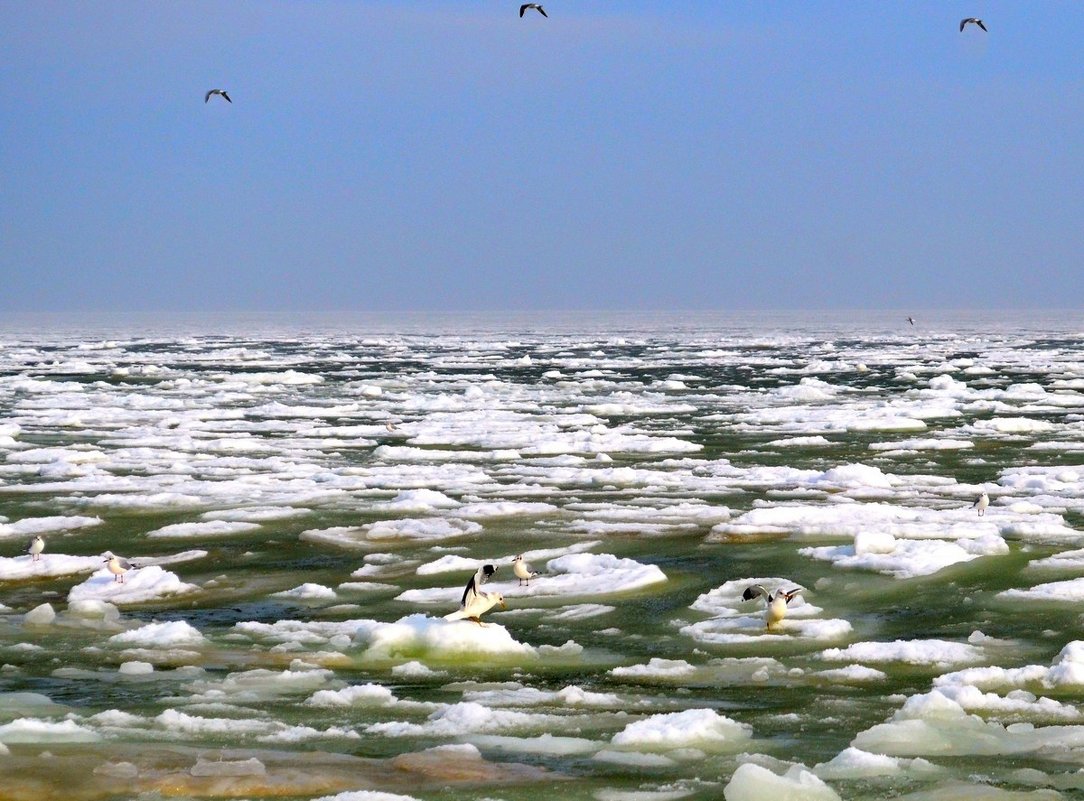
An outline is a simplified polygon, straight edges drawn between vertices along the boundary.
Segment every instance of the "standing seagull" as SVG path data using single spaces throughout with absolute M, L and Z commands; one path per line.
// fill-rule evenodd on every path
M 788 590 L 778 589 L 773 593 L 769 593 L 762 585 L 752 585 L 745 590 L 742 597 L 746 601 L 751 600 L 763 595 L 767 601 L 767 615 L 766 620 L 769 631 L 784 618 L 787 610 L 787 606 L 792 599 L 803 591 L 801 587 Z
M 208 91 L 205 95 L 205 103 L 207 103 L 212 95 L 219 95 L 223 98 L 228 102 L 233 103 L 229 96 L 226 90 L 216 88 Z
M 131 570 L 139 568 L 138 566 L 130 562 L 107 551 L 102 555 L 106 558 L 103 561 L 110 573 L 114 574 L 114 582 L 124 583 L 124 574 Z
M 44 551 L 45 543 L 43 538 L 41 535 L 37 535 L 30 539 L 24 552 L 30 555 L 33 561 L 40 561 L 40 554 Z
M 972 508 L 976 508 L 978 511 L 978 516 L 984 516 L 985 511 L 990 503 L 989 495 L 983 491 L 972 505 Z
M 520 6 L 519 16 L 522 18 L 526 10 L 531 9 L 537 10 L 541 15 L 548 18 L 548 14 L 547 14 L 540 3 L 527 3 Z
M 513 565 L 513 573 L 520 581 L 521 586 L 525 580 L 528 586 L 530 578 L 538 576 L 538 572 L 532 571 L 524 560 L 522 555 L 518 555 L 514 558 Z
M 497 568 L 491 564 L 486 564 L 479 568 L 477 572 L 470 578 L 465 588 L 459 610 L 446 615 L 444 619 L 452 621 L 464 619 L 468 619 L 481 625 L 480 616 L 497 604 L 504 608 L 505 604 L 503 596 L 497 592 L 488 593 L 479 589 L 482 583 L 495 573 Z
M 959 28 L 960 32 L 962 32 L 967 24 L 971 23 L 976 25 L 984 31 L 988 31 L 987 30 L 982 20 L 978 18 L 966 18 L 961 20 Z

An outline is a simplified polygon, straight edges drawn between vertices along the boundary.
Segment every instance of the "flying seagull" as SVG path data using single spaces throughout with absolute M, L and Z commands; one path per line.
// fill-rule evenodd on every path
M 30 539 L 24 552 L 31 556 L 32 561 L 40 561 L 40 554 L 44 551 L 45 543 L 43 538 L 41 535 L 37 535 Z
M 967 24 L 972 23 L 976 25 L 984 31 L 987 31 L 986 27 L 981 19 L 972 17 L 961 20 L 959 29 L 961 33 Z
M 906 318 L 910 325 L 914 327 L 914 318 L 910 316 Z
M 972 508 L 976 508 L 978 511 L 978 516 L 984 516 L 985 510 L 989 506 L 990 500 L 989 496 L 986 492 L 982 492 L 972 505 Z
M 522 18 L 526 10 L 531 9 L 537 10 L 543 17 L 548 17 L 548 15 L 543 8 L 541 4 L 537 3 L 527 3 L 520 6 L 519 16 Z
M 114 575 L 114 582 L 124 583 L 124 575 L 131 570 L 139 568 L 138 566 L 123 558 L 117 556 L 107 551 L 103 556 L 103 561 L 110 573 Z
M 795 588 L 788 590 L 778 589 L 773 593 L 769 593 L 762 585 L 752 585 L 744 591 L 742 598 L 746 601 L 752 600 L 762 595 L 767 599 L 767 627 L 769 631 L 785 617 L 788 604 L 794 597 L 803 592 L 802 588 Z
M 529 566 L 524 560 L 522 555 L 518 555 L 514 558 L 513 565 L 513 573 L 520 581 L 521 586 L 525 580 L 528 586 L 530 578 L 538 576 L 539 573 L 531 570 Z
M 205 103 L 207 103 L 212 95 L 219 95 L 223 98 L 228 102 L 232 104 L 232 100 L 230 98 L 226 90 L 217 88 L 207 91 L 205 98 Z
M 444 619 L 452 621 L 464 619 L 470 620 L 481 625 L 480 616 L 496 605 L 505 606 L 504 596 L 497 592 L 485 592 L 479 589 L 482 583 L 495 573 L 497 568 L 491 564 L 486 564 L 479 568 L 477 572 L 471 577 L 466 585 L 459 610 L 446 615 Z

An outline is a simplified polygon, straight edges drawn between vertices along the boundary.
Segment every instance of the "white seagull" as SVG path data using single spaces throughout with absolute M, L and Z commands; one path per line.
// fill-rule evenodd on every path
M 978 516 L 984 516 L 985 511 L 991 502 L 989 496 L 986 492 L 982 492 L 972 505 L 972 508 L 976 508 L 978 511 Z
M 45 547 L 45 543 L 43 538 L 41 535 L 37 535 L 30 539 L 24 552 L 31 556 L 32 561 L 40 561 L 40 555 L 43 551 Z
M 962 32 L 967 24 L 971 23 L 976 25 L 984 31 L 988 31 L 980 18 L 971 18 L 966 18 L 961 20 L 959 28 L 960 32 Z
M 103 561 L 110 573 L 114 575 L 114 582 L 124 583 L 124 574 L 131 570 L 139 568 L 138 566 L 123 558 L 117 556 L 107 551 L 103 556 Z
M 521 586 L 525 580 L 529 587 L 529 580 L 533 577 L 540 575 L 538 572 L 532 571 L 524 560 L 522 555 L 517 555 L 513 561 L 513 573 L 520 581 Z
M 488 593 L 480 590 L 480 586 L 491 576 L 496 572 L 497 568 L 491 564 L 485 564 L 470 578 L 465 588 L 459 610 L 446 615 L 444 619 L 451 621 L 465 619 L 471 620 L 481 625 L 480 616 L 496 605 L 506 606 L 503 596 L 497 592 Z
M 393 432 L 397 430 L 397 426 L 390 420 L 385 422 L 385 427 L 388 432 Z
M 205 97 L 205 103 L 207 103 L 212 95 L 216 95 L 220 96 L 232 104 L 232 102 L 226 90 L 215 88 L 206 92 Z
M 763 595 L 767 601 L 767 627 L 769 631 L 785 617 L 788 604 L 794 597 L 803 592 L 802 588 L 795 588 L 788 590 L 778 589 L 773 593 L 769 593 L 762 585 L 752 585 L 745 590 L 742 597 L 746 601 L 751 600 Z
M 543 17 L 548 17 L 548 15 L 543 8 L 541 4 L 537 3 L 527 3 L 520 6 L 519 16 L 522 18 L 527 9 L 532 9 L 537 10 Z

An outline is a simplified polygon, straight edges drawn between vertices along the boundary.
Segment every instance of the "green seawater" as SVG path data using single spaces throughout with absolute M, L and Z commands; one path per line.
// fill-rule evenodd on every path
M 0 582 L 0 693 L 45 696 L 0 695 L 0 740 L 10 749 L 2 798 L 308 798 L 366 789 L 426 799 L 718 799 L 738 766 L 751 761 L 781 773 L 791 762 L 811 767 L 832 760 L 862 732 L 893 718 L 908 697 L 929 692 L 936 677 L 968 665 L 868 663 L 885 675 L 876 681 L 833 682 L 815 674 L 848 664 L 825 659 L 824 651 L 853 643 L 935 639 L 985 644 L 979 665 L 1049 666 L 1082 627 L 1077 602 L 1021 602 L 998 594 L 1078 574 L 1035 574 L 1028 563 L 1082 546 L 1079 539 L 1006 533 L 1007 550 L 908 578 L 837 567 L 798 553 L 800 548 L 851 544 L 840 533 L 713 535 L 711 523 L 691 517 L 646 531 L 634 511 L 691 502 L 729 508 L 731 521 L 754 509 L 790 504 L 871 503 L 949 510 L 968 507 L 971 495 L 926 479 L 995 486 L 1008 468 L 1080 466 L 1079 450 L 1034 448 L 1041 442 L 1083 441 L 1084 400 L 1075 387 L 1084 340 L 1070 329 L 978 331 L 970 319 L 916 332 L 865 319 L 860 334 L 803 319 L 790 325 L 732 322 L 705 330 L 680 322 L 607 331 L 493 325 L 475 330 L 342 330 L 220 332 L 203 322 L 190 334 L 86 330 L 6 335 L 0 366 L 0 424 L 17 425 L 0 472 L 0 514 L 10 522 L 53 515 L 98 515 L 100 525 L 46 532 L 49 554 L 163 556 L 200 548 L 207 556 L 162 566 L 199 590 L 124 606 L 115 626 L 77 625 L 65 619 L 68 592 L 88 574 Z M 508 597 L 508 610 L 485 616 L 539 656 L 444 655 L 426 649 L 374 658 L 363 639 L 290 645 L 237 633 L 243 622 L 393 622 L 419 611 L 438 617 L 455 607 L 397 600 L 405 590 L 463 586 L 470 571 L 419 574 L 416 568 L 449 554 L 480 561 L 598 540 L 589 550 L 658 566 L 668 580 L 616 594 Z M 1065 747 L 1009 754 L 917 754 L 930 763 L 878 777 L 827 780 L 842 799 L 887 798 L 966 788 L 1029 792 L 1046 784 L 1071 797 L 1084 754 L 1068 738 Z M 702 593 L 748 577 L 780 577 L 808 589 L 806 600 L 852 628 L 843 638 L 758 637 L 727 644 L 701 643 L 680 629 L 712 617 L 690 607 Z M 346 548 L 301 537 L 301 533 L 411 518 L 455 516 L 454 508 L 399 512 L 382 507 L 405 490 L 431 488 L 460 503 L 515 501 L 552 504 L 556 512 L 479 518 L 481 532 L 445 539 L 360 539 Z M 366 728 L 391 721 L 421 724 L 473 691 L 525 688 L 554 692 L 570 686 L 619 699 L 596 707 L 550 702 L 493 707 L 541 718 L 472 733 L 390 736 Z M 456 443 L 416 434 L 421 423 L 453 430 L 458 415 L 481 409 L 545 420 L 548 435 L 597 427 L 701 445 L 687 453 L 607 450 L 610 461 L 562 445 L 531 452 L 540 436 L 486 428 L 484 413 Z M 751 738 L 726 747 L 630 748 L 635 759 L 608 761 L 612 738 L 637 719 L 688 709 L 709 709 L 751 728 Z M 921 431 L 834 428 L 803 418 L 802 408 L 851 414 L 899 401 L 920 402 L 936 375 L 951 375 L 981 395 L 943 403 L 952 415 L 924 417 Z M 893 477 L 891 488 L 808 488 L 793 478 L 709 481 L 703 467 L 725 461 L 738 471 L 786 469 L 820 472 L 855 463 Z M 255 532 L 150 539 L 147 533 L 216 512 L 266 506 L 302 508 L 304 516 L 262 522 Z M 107 641 L 122 629 L 182 620 L 204 635 L 204 643 L 131 651 Z M 320 707 L 305 703 L 313 691 L 369 683 L 392 690 L 395 706 Z M 456 775 L 471 759 L 448 751 L 425 770 L 389 766 L 400 755 L 474 742 L 491 771 Z M 6 736 L 4 725 L 25 719 L 77 724 L 95 739 Z M 628 678 L 610 672 L 654 659 L 684 660 L 698 669 L 691 678 Z M 266 767 L 263 776 L 193 777 L 197 762 L 254 759 Z M 308 582 L 330 587 L 367 580 L 389 587 L 338 590 L 336 599 L 299 602 L 274 596 Z M 784 401 L 772 392 L 808 377 L 846 390 L 822 399 Z M 238 678 L 260 671 L 331 671 L 307 689 Z M 967 438 L 971 448 L 892 451 L 869 446 L 912 439 Z M 651 471 L 627 480 L 560 481 L 564 469 Z M 1049 422 L 1042 431 L 1009 433 L 973 427 L 998 416 Z M 977 712 L 1007 726 L 1074 725 L 1031 713 Z M 104 496 L 170 491 L 196 499 L 125 506 Z M 320 378 L 320 383 L 245 382 L 242 376 L 289 371 Z M 529 742 L 546 734 L 595 742 L 573 754 Z M 351 577 L 372 553 L 401 559 L 381 576 Z M 1065 504 L 1047 510 L 1076 530 L 1081 515 L 1067 476 Z M 1084 689 L 1026 687 L 1075 709 Z M 51 624 L 26 626 L 22 615 L 47 602 L 61 615 Z M 1003 394 L 1011 386 L 1036 384 L 1056 396 L 1052 402 Z M 590 618 L 557 617 L 572 603 L 613 607 Z M 228 723 L 186 729 L 167 710 Z M 824 436 L 826 444 L 784 447 L 769 444 L 794 436 Z M 398 460 L 388 447 L 457 454 Z M 1007 487 L 991 518 L 1029 495 Z M 745 415 L 771 407 L 790 423 L 753 421 Z M 120 674 L 120 664 L 153 662 L 151 674 Z M 17 556 L 26 537 L 6 534 L 4 556 Z M 426 675 L 396 669 L 414 659 L 429 668 Z M 615 524 L 602 532 L 580 524 L 601 518 Z M 751 659 L 778 663 L 755 677 Z M 590 512 L 617 509 L 617 522 Z

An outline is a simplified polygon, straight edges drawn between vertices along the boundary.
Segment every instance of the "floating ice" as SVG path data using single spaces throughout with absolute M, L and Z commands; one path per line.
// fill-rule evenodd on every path
M 545 567 L 544 575 L 524 586 L 509 581 L 492 581 L 486 584 L 486 591 L 499 592 L 507 598 L 562 596 L 567 598 L 587 596 L 603 596 L 624 593 L 664 582 L 668 579 L 660 568 L 610 554 L 575 553 L 559 557 L 548 562 Z M 396 599 L 414 603 L 449 603 L 458 601 L 462 593 L 462 585 L 451 588 L 419 589 L 404 591 Z
M 0 523 L 0 539 L 26 537 L 31 535 L 84 528 L 100 525 L 103 521 L 100 517 L 77 516 L 47 516 L 34 518 L 25 518 L 13 523 Z
M 814 640 L 830 640 L 845 637 L 852 629 L 850 623 L 841 619 L 817 619 L 824 610 L 810 603 L 801 595 L 796 596 L 788 606 L 787 617 L 771 629 L 767 631 L 763 600 L 745 601 L 742 597 L 745 590 L 752 585 L 760 584 L 771 592 L 784 585 L 788 588 L 796 586 L 794 582 L 778 577 L 730 580 L 719 587 L 700 595 L 690 608 L 714 615 L 712 619 L 683 626 L 680 630 L 682 634 L 704 643 L 720 645 L 791 640 L 795 638 Z
M 420 724 L 400 721 L 394 721 L 372 724 L 364 728 L 367 733 L 396 737 L 461 737 L 475 733 L 494 733 L 559 729 L 573 725 L 574 718 L 557 715 L 491 709 L 475 702 L 460 702 L 432 713 L 426 722 Z
M 872 570 L 899 578 L 911 578 L 935 573 L 951 565 L 973 560 L 981 556 L 1002 555 L 1009 553 L 1009 547 L 999 535 L 991 534 L 975 538 L 962 538 L 954 542 L 927 539 L 921 540 L 897 539 L 887 532 L 860 532 L 856 537 L 854 546 L 825 546 L 799 549 L 799 553 L 819 560 L 831 562 L 835 567 Z
M 178 620 L 158 623 L 148 623 L 136 629 L 120 633 L 109 638 L 108 643 L 130 647 L 161 648 L 170 648 L 180 646 L 201 646 L 207 641 L 201 632 L 186 622 Z
M 840 796 L 820 779 L 802 766 L 795 765 L 782 775 L 777 775 L 768 769 L 752 763 L 745 763 L 738 767 L 723 790 L 725 801 L 763 801 L 768 798 L 774 801 L 840 801 Z
M 218 520 L 213 520 L 205 522 L 172 524 L 146 533 L 147 538 L 180 538 L 213 537 L 252 532 L 261 528 L 260 524 L 248 522 L 230 522 Z
M 854 643 L 844 648 L 829 648 L 822 653 L 822 658 L 830 661 L 885 662 L 901 662 L 906 664 L 942 667 L 984 661 L 985 655 L 981 648 L 969 644 L 942 640 L 929 639 L 927 640 L 896 640 L 892 642 L 866 642 Z
M 112 574 L 103 568 L 82 583 L 75 586 L 69 591 L 68 598 L 69 603 L 89 600 L 105 600 L 116 605 L 141 603 L 197 591 L 198 587 L 183 582 L 173 573 L 164 570 L 160 567 L 152 565 L 128 571 L 125 575 L 123 582 L 117 582 Z
M 536 658 L 537 652 L 532 646 L 516 641 L 504 627 L 495 623 L 477 624 L 470 621 L 450 621 L 421 614 L 413 614 L 394 623 L 376 623 L 357 632 L 358 639 L 367 646 L 363 656 L 369 659 L 413 658 L 442 660 L 487 659 L 500 658 L 511 661 Z
M 750 726 L 732 720 L 710 709 L 690 709 L 680 712 L 658 714 L 629 724 L 620 732 L 614 735 L 611 741 L 615 747 L 643 750 L 670 750 L 684 748 L 694 748 L 707 751 L 730 750 L 743 747 L 751 739 L 752 731 Z
M 289 590 L 274 593 L 272 597 L 298 601 L 315 602 L 334 600 L 338 598 L 336 592 L 331 588 L 315 583 L 306 583 Z

